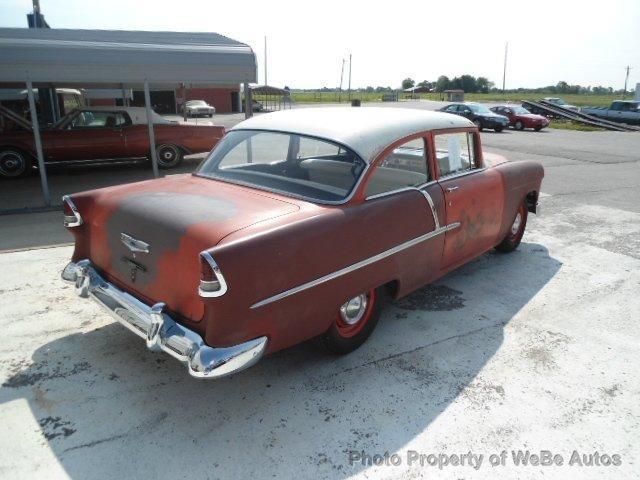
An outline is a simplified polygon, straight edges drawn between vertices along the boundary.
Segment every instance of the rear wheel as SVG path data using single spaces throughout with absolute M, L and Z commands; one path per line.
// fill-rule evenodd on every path
M 339 308 L 333 323 L 330 327 L 320 338 L 320 343 L 329 351 L 340 354 L 349 353 L 361 346 L 372 333 L 379 319 L 384 293 L 384 289 L 374 289 L 359 295 L 349 300 Z
M 516 122 L 514 126 L 516 130 L 524 130 L 524 125 L 522 121 L 516 121 Z
M 177 146 L 165 144 L 157 147 L 158 167 L 165 169 L 172 168 L 178 166 L 181 162 L 183 158 L 182 152 Z
M 494 126 L 494 131 L 498 133 L 502 132 L 504 128 L 503 126 L 496 126 L 495 128 Z
M 26 175 L 31 171 L 33 164 L 31 157 L 17 149 L 5 149 L 0 151 L 0 177 L 7 178 L 18 178 Z
M 495 247 L 498 251 L 505 253 L 515 251 L 521 242 L 526 226 L 528 215 L 528 210 L 525 202 L 522 202 L 516 214 L 512 224 L 507 234 L 500 244 Z

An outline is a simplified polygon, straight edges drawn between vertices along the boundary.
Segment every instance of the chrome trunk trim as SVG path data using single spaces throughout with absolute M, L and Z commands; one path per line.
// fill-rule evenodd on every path
M 119 322 L 128 329 L 145 340 L 147 347 L 154 351 L 164 351 L 187 366 L 190 375 L 197 378 L 217 378 L 237 372 L 251 366 L 259 360 L 265 351 L 268 338 L 264 336 L 234 346 L 218 348 L 207 346 L 201 336 L 176 322 L 165 310 L 165 304 L 160 302 L 149 306 L 105 280 L 95 269 L 89 260 L 82 260 L 76 263 L 70 262 L 62 272 L 62 278 L 75 284 L 76 293 L 83 298 L 91 298 L 104 308 Z
M 253 309 L 258 308 L 298 293 L 334 279 L 384 259 L 399 252 L 461 226 L 459 222 L 455 222 L 446 226 L 439 228 L 389 249 L 366 259 L 311 281 L 280 293 L 260 301 L 254 304 L 249 308 Z

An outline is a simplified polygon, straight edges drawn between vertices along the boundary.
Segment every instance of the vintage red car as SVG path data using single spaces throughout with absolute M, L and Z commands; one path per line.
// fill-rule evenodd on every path
M 72 112 L 52 126 L 41 131 L 43 151 L 46 164 L 71 164 L 113 161 L 121 161 L 125 159 L 144 159 L 149 157 L 150 151 L 146 109 L 142 107 L 87 107 Z M 159 168 L 171 168 L 178 165 L 185 154 L 209 152 L 225 133 L 224 127 L 208 125 L 188 125 L 171 122 L 153 111 L 153 118 L 158 164 Z M 0 134 L 0 177 L 14 178 L 29 174 L 35 163 L 36 154 L 31 126 L 26 121 L 10 116 L 11 129 L 1 129 Z
M 218 377 L 248 367 L 262 356 L 315 337 L 332 352 L 347 353 L 360 346 L 375 329 L 385 297 L 401 298 L 494 247 L 503 252 L 513 251 L 523 238 L 528 212 L 536 212 L 543 173 L 542 165 L 527 161 L 511 163 L 495 156 L 491 162 L 483 155 L 478 130 L 468 119 L 443 113 L 387 108 L 316 108 L 291 110 L 254 117 L 233 127 L 194 173 L 79 193 L 65 198 L 65 223 L 75 238 L 75 253 L 61 277 L 74 283 L 77 295 L 93 298 L 130 330 L 144 338 L 149 349 L 162 350 L 186 364 L 193 377 Z
M 517 130 L 523 130 L 526 128 L 530 128 L 539 131 L 549 125 L 549 120 L 544 116 L 532 113 L 522 106 L 514 105 L 499 105 L 491 108 L 490 110 L 498 114 L 505 116 L 509 119 L 509 126 L 510 126 Z

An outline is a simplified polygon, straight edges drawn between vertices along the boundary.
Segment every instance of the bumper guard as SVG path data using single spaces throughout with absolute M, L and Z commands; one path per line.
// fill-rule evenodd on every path
M 123 325 L 137 335 L 145 339 L 147 347 L 153 351 L 164 351 L 186 365 L 191 376 L 198 378 L 216 378 L 228 375 L 249 367 L 260 359 L 266 349 L 267 337 L 261 337 L 230 347 L 216 348 L 206 345 L 200 335 L 175 322 L 165 311 L 165 303 L 159 303 L 149 306 L 105 280 L 93 267 L 89 260 L 82 260 L 76 263 L 72 262 L 67 265 L 61 275 L 64 280 L 74 283 L 76 293 L 83 298 L 91 297 Z

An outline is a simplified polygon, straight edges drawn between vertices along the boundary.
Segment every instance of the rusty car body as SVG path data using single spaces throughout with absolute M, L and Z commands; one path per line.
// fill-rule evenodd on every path
M 468 119 L 443 113 L 387 108 L 317 108 L 292 110 L 254 117 L 235 126 L 194 173 L 79 193 L 65 198 L 65 223 L 76 240 L 72 260 L 62 273 L 81 297 L 92 297 L 125 326 L 145 339 L 150 350 L 163 350 L 186 364 L 192 376 L 212 378 L 239 371 L 266 355 L 315 337 L 331 351 L 345 354 L 361 345 L 374 329 L 384 296 L 402 297 L 493 248 L 509 252 L 519 245 L 529 212 L 535 212 L 544 170 L 538 163 L 483 156 L 478 130 Z
M 52 126 L 41 130 L 42 147 L 46 165 L 65 164 L 121 162 L 125 160 L 149 158 L 150 150 L 146 109 L 142 107 L 85 107 L 71 112 Z M 152 111 L 158 162 L 159 168 L 171 168 L 178 165 L 185 154 L 209 152 L 225 133 L 224 127 L 209 125 L 186 125 L 170 121 Z M 30 124 L 5 111 L 5 116 L 11 122 L 12 128 L 0 130 L 0 177 L 18 177 L 28 174 L 35 164 L 36 152 Z

